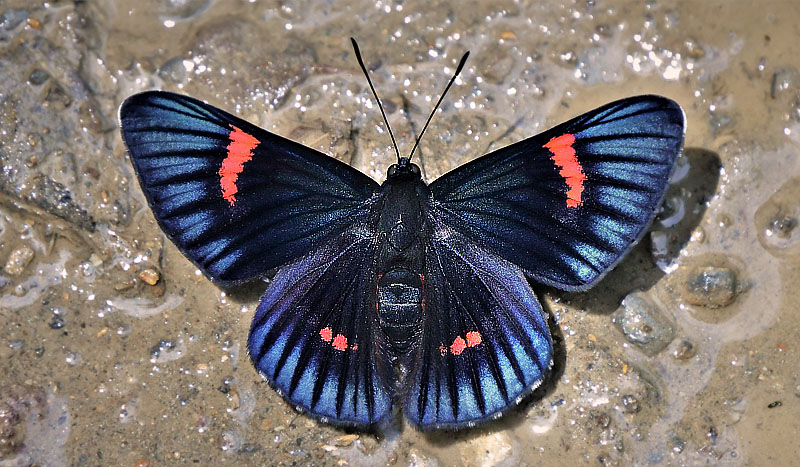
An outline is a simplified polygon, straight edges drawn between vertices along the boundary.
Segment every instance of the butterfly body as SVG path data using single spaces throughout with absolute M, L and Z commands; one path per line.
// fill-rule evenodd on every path
M 395 393 L 404 391 L 408 369 L 415 358 L 421 338 L 425 291 L 424 286 L 424 239 L 429 236 L 429 228 L 425 219 L 432 202 L 432 195 L 426 183 L 421 179 L 419 167 L 406 161 L 401 164 L 393 164 L 375 196 L 375 212 L 368 217 L 376 220 L 373 231 L 375 247 L 375 258 L 365 258 L 366 261 L 374 261 L 375 314 L 374 319 L 381 332 L 376 333 L 377 351 L 383 353 L 381 370 L 386 381 L 395 381 L 392 385 Z
M 684 116 L 678 104 L 660 96 L 636 96 L 607 104 L 544 132 L 478 158 L 427 184 L 409 158 L 397 158 L 382 185 L 338 160 L 264 130 L 202 101 L 168 92 L 150 91 L 129 97 L 120 108 L 121 132 L 146 199 L 164 232 L 207 276 L 224 285 L 254 280 L 279 267 L 257 308 L 246 345 L 255 369 L 294 407 L 332 424 L 363 428 L 386 422 L 400 409 L 414 426 L 425 429 L 466 427 L 503 415 L 544 381 L 552 365 L 553 345 L 545 315 L 527 278 L 566 290 L 582 290 L 596 283 L 639 241 L 654 218 L 683 143 Z
M 414 165 L 407 172 L 396 172 L 381 185 L 381 211 L 378 224 L 377 275 L 376 279 L 377 297 L 376 309 L 378 321 L 385 337 L 391 361 L 398 361 L 414 350 L 420 337 L 422 319 L 424 311 L 424 249 L 423 240 L 427 235 L 424 213 L 431 200 L 431 194 L 426 184 L 421 180 L 418 167 Z

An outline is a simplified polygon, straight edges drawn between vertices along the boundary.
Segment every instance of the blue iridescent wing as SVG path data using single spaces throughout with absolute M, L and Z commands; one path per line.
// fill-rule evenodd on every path
M 370 178 L 338 160 L 259 128 L 243 120 L 193 98 L 166 92 L 152 91 L 131 96 L 120 107 L 120 117 L 122 134 L 143 191 L 161 227 L 182 252 L 212 279 L 222 283 L 236 283 L 256 278 L 277 267 L 301 256 L 343 230 L 363 211 L 364 204 L 379 187 Z
M 583 290 L 594 284 L 623 257 L 643 235 L 653 219 L 666 190 L 669 177 L 682 148 L 684 133 L 684 115 L 678 103 L 659 96 L 638 96 L 607 104 L 538 135 L 485 155 L 442 176 L 429 185 L 445 223 L 495 254 L 521 267 L 536 281 L 567 290 Z
M 405 415 L 412 423 L 422 429 L 463 427 L 500 416 L 542 383 L 552 366 L 552 342 L 544 314 L 522 271 L 511 263 L 488 252 L 469 239 L 437 220 L 434 212 L 431 221 L 435 232 L 426 246 L 423 331 L 416 367 L 411 374 L 409 387 L 404 404 Z
M 391 366 L 383 348 L 375 311 L 377 300 L 377 274 L 375 270 L 375 254 L 377 235 L 362 222 L 356 222 L 353 227 L 324 245 L 279 271 L 263 297 L 253 321 L 248 341 L 248 351 L 255 366 L 265 379 L 288 401 L 297 408 L 329 423 L 364 428 L 386 419 L 391 413 L 391 375 L 383 373 Z

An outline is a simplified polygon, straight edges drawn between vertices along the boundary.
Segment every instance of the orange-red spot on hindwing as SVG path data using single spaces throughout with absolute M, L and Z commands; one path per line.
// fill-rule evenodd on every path
M 227 147 L 227 156 L 223 161 L 221 167 L 218 172 L 223 198 L 233 206 L 236 200 L 235 196 L 238 191 L 236 183 L 239 175 L 243 170 L 244 164 L 252 159 L 253 155 L 253 149 L 259 144 L 259 140 L 231 124 L 232 130 L 229 135 L 230 142 Z
M 336 350 L 343 351 L 347 349 L 347 341 L 346 337 L 341 334 L 337 334 L 335 338 L 333 340 L 332 345 Z
M 460 355 L 467 346 L 466 343 L 462 337 L 458 336 L 450 346 L 450 352 L 455 355 Z
M 320 336 L 322 340 L 326 342 L 330 342 L 332 339 L 332 331 L 331 329 L 326 327 L 320 330 Z
M 583 204 L 581 197 L 584 189 L 583 184 L 586 178 L 581 165 L 576 156 L 576 151 L 572 146 L 575 140 L 574 134 L 565 134 L 560 136 L 552 138 L 544 147 L 550 150 L 552 154 L 551 158 L 559 168 L 559 173 L 564 179 L 568 187 L 567 194 L 567 207 L 577 207 Z
M 471 331 L 466 334 L 466 343 L 467 347 L 473 347 L 479 345 L 482 341 L 480 333 L 476 331 Z

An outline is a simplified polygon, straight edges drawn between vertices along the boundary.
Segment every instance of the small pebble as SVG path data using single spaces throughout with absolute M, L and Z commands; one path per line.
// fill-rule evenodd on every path
M 774 99 L 786 99 L 785 95 L 790 93 L 786 92 L 798 85 L 798 81 L 800 81 L 797 71 L 792 67 L 785 67 L 777 70 L 772 76 L 770 88 L 770 96 Z
M 677 346 L 673 352 L 673 357 L 679 360 L 687 360 L 693 357 L 696 353 L 696 348 L 694 344 L 688 340 L 684 339 L 679 342 Z
M 669 440 L 669 446 L 671 450 L 674 454 L 680 454 L 684 450 L 686 445 L 686 441 L 676 435 Z
M 343 435 L 336 438 L 331 444 L 340 447 L 349 447 L 359 438 L 359 434 L 349 434 L 347 435 Z
M 771 220 L 768 227 L 770 235 L 775 235 L 784 239 L 790 238 L 792 232 L 798 225 L 797 219 L 787 215 L 779 214 Z
M 64 318 L 60 315 L 54 315 L 49 324 L 50 329 L 60 329 L 66 326 L 66 322 Z
M 159 273 L 155 270 L 151 268 L 148 268 L 141 271 L 138 275 L 139 279 L 147 284 L 152 286 L 156 285 L 159 281 L 160 277 Z
M 162 352 L 171 350 L 175 348 L 175 343 L 170 340 L 162 339 L 154 346 L 150 349 L 150 353 L 151 357 L 158 357 Z
M 659 308 L 651 302 L 644 292 L 634 292 L 622 299 L 622 306 L 612 314 L 612 320 L 618 327 L 629 341 L 651 356 L 655 355 L 662 350 L 674 339 L 674 327 Z
M 604 429 L 608 427 L 611 423 L 611 419 L 609 415 L 605 413 L 598 413 L 594 418 L 598 426 L 599 426 Z
M 239 408 L 241 404 L 241 400 L 238 392 L 234 387 L 227 395 L 231 403 L 231 410 L 235 410 Z
M 501 32 L 500 37 L 505 40 L 517 40 L 517 38 L 516 34 L 512 31 L 505 31 Z
M 233 431 L 227 431 L 220 436 L 219 441 L 219 447 L 222 451 L 233 452 L 238 452 L 241 447 L 242 443 L 241 436 L 237 433 Z
M 49 78 L 49 74 L 45 71 L 37 68 L 32 71 L 28 78 L 29 83 L 36 86 L 44 84 Z
M 754 221 L 759 230 L 758 236 L 761 244 L 772 254 L 779 257 L 787 256 L 795 256 L 800 250 L 800 213 L 800 177 L 795 177 L 788 180 L 763 204 L 757 210 L 754 217 Z
M 706 434 L 706 436 L 708 439 L 711 445 L 716 445 L 718 436 L 718 432 L 714 426 L 710 426 Z
M 80 363 L 82 359 L 81 354 L 79 353 L 67 351 L 65 355 L 65 362 L 70 366 L 74 366 Z
M 15 276 L 20 275 L 32 260 L 34 257 L 34 252 L 29 246 L 24 246 L 15 250 L 10 254 L 6 263 L 3 269 L 8 275 Z
M 688 303 L 712 308 L 716 308 L 730 305 L 735 300 L 737 293 L 737 279 L 735 271 L 726 267 L 694 267 L 687 272 L 683 295 Z
M 627 394 L 629 395 L 623 395 L 621 399 L 623 406 L 625 409 L 626 413 L 638 413 L 641 409 L 640 404 L 638 399 L 633 395 Z

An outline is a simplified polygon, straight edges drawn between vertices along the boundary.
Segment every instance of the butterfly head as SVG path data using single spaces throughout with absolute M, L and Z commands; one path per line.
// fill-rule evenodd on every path
M 398 163 L 392 165 L 388 168 L 387 179 L 395 180 L 406 179 L 416 180 L 421 178 L 420 167 L 413 163 L 411 163 L 409 157 L 401 157 Z

